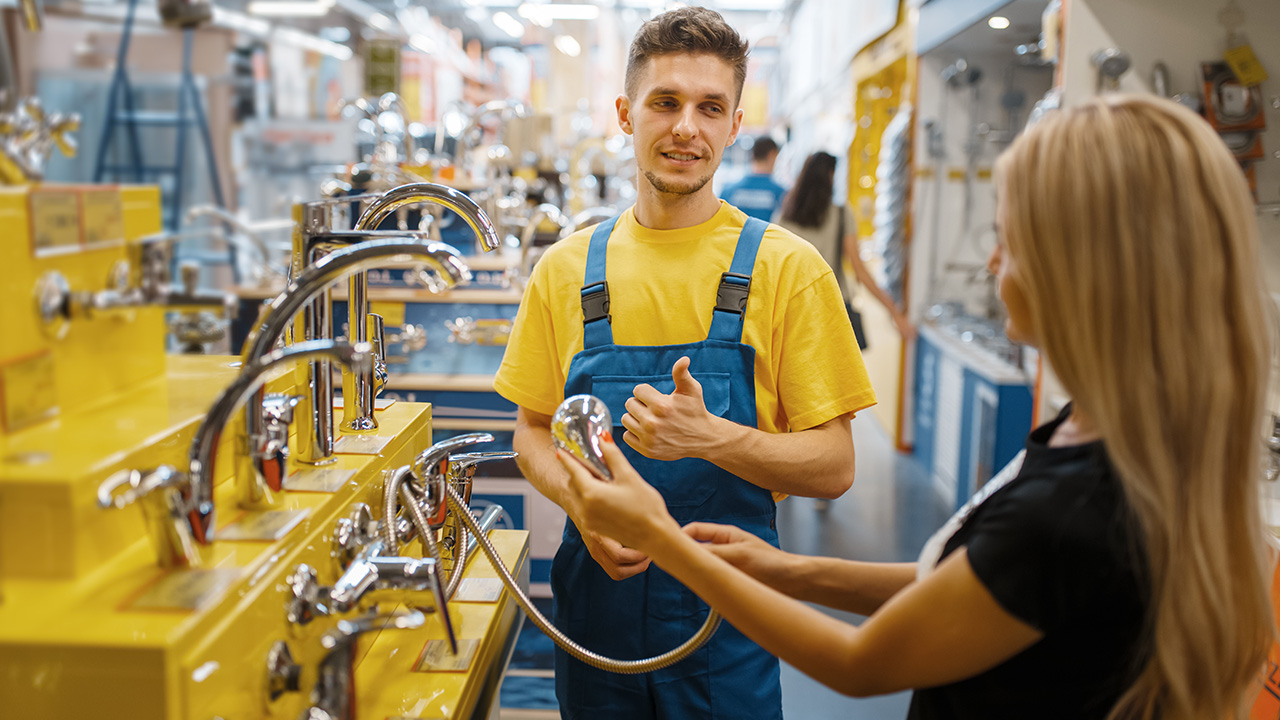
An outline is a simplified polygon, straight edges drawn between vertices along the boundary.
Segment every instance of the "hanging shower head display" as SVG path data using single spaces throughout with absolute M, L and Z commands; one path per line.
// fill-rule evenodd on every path
M 1096 52 L 1090 58 L 1091 63 L 1097 70 L 1097 82 L 1096 91 L 1100 93 L 1104 91 L 1114 91 L 1119 89 L 1119 78 L 1131 67 L 1131 59 L 1128 53 L 1120 49 L 1112 47 L 1103 49 Z

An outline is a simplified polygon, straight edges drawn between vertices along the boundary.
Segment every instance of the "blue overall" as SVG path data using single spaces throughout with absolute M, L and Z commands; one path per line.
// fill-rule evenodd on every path
M 673 392 L 672 366 L 681 356 L 689 356 L 691 374 L 701 383 L 708 411 L 742 425 L 757 427 L 753 348 L 741 342 L 743 319 L 755 258 L 767 224 L 750 218 L 740 235 L 729 272 L 722 274 L 708 339 L 700 342 L 665 346 L 618 346 L 613 343 L 606 277 L 606 249 L 616 218 L 596 228 L 589 247 L 582 299 L 585 325 L 584 350 L 571 360 L 564 395 L 590 393 L 606 402 L 614 420 L 614 437 L 622 439 L 621 417 L 636 385 L 648 383 L 664 394 Z M 565 720 L 598 720 L 715 718 L 729 720 L 782 718 L 779 661 L 725 622 L 706 645 L 678 664 L 646 675 L 617 675 L 590 667 L 556 648 L 556 694 Z M 576 527 L 569 521 L 551 570 L 554 623 L 586 648 L 615 659 L 639 659 L 667 652 L 691 637 L 705 620 L 709 608 L 687 588 L 655 565 L 624 581 L 613 581 L 589 554 Z M 673 517 L 682 524 L 698 520 L 734 524 L 777 546 L 773 494 L 701 459 L 658 461 L 642 456 L 620 440 L 619 446 L 638 472 L 661 492 Z

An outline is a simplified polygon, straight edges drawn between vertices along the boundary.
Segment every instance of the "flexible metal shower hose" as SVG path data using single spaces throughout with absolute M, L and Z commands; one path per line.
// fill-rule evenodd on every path
M 707 642 L 717 629 L 722 617 L 714 610 L 710 611 L 705 622 L 695 635 L 681 645 L 661 655 L 639 660 L 617 660 L 597 654 L 579 645 L 565 635 L 541 614 L 522 590 L 508 568 L 503 564 L 490 540 L 480 529 L 470 512 L 451 485 L 446 484 L 447 501 L 455 516 L 461 519 L 467 528 L 475 537 L 484 553 L 506 586 L 513 594 L 517 603 L 534 624 L 563 649 L 575 658 L 596 668 L 619 674 L 641 674 L 668 667 L 685 658 Z M 453 575 L 460 578 L 464 564 L 455 563 Z
M 394 520 L 397 508 L 397 494 L 402 495 L 411 523 L 429 555 L 437 559 L 441 558 L 433 533 L 429 528 L 429 522 L 419 504 L 420 498 L 416 496 L 414 490 L 426 494 L 415 482 L 407 465 L 394 472 L 387 480 L 387 486 L 384 490 L 383 518 L 387 518 L 381 525 L 384 544 L 391 555 L 399 554 L 399 545 Z M 467 528 L 460 525 L 455 540 L 455 559 L 444 594 L 445 600 L 452 599 L 459 585 L 468 557 Z

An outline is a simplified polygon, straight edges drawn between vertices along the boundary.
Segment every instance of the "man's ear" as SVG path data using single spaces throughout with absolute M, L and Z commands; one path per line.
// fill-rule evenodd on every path
M 735 143 L 741 128 L 742 121 L 744 117 L 744 111 L 740 106 L 734 110 L 732 130 L 725 147 L 730 147 Z
M 624 94 L 618 96 L 615 101 L 618 123 L 623 132 L 629 135 L 633 134 L 633 132 L 630 115 L 629 99 Z

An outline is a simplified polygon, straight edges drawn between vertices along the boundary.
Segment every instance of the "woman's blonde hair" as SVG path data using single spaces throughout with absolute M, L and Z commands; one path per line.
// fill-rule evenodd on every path
M 1270 356 L 1255 214 L 1241 169 L 1209 124 L 1182 106 L 1152 97 L 1114 95 L 1049 115 L 1018 139 L 996 163 L 1002 233 L 1024 291 L 1039 345 L 1084 416 L 1093 421 L 1117 469 L 1149 561 L 1150 596 L 1146 654 L 1135 683 L 1112 710 L 1111 717 L 1198 720 L 1239 716 L 1275 633 L 1267 589 L 1269 570 L 1258 501 L 1260 436 Z

